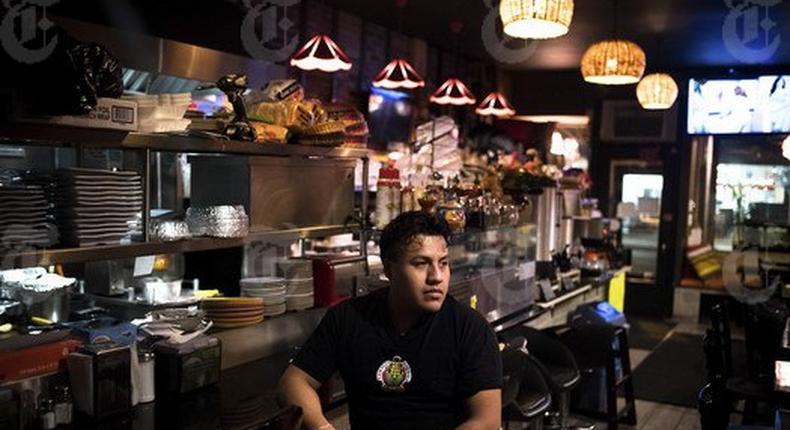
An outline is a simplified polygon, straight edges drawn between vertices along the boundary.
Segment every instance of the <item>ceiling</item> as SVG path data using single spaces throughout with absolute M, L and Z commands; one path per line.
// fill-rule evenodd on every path
M 753 63 L 783 68 L 790 65 L 790 0 L 619 0 L 615 11 L 615 0 L 576 0 L 574 16 L 569 33 L 562 37 L 525 46 L 523 41 L 510 41 L 507 47 L 513 49 L 495 54 L 484 46 L 484 38 L 497 47 L 498 35 L 483 25 L 487 17 L 501 27 L 493 4 L 500 0 L 411 0 L 400 15 L 393 0 L 319 0 L 325 4 L 394 30 L 399 29 L 398 16 L 402 16 L 402 31 L 449 52 L 455 50 L 456 40 L 449 31 L 450 22 L 460 20 L 465 25 L 457 40 L 459 54 L 473 59 L 498 63 L 501 68 L 526 71 L 541 70 L 565 70 L 577 68 L 582 55 L 591 43 L 616 34 L 639 43 L 647 53 L 649 70 L 655 68 L 674 69 L 742 66 Z M 188 38 L 190 42 L 234 53 L 243 53 L 239 40 L 239 26 L 247 4 L 277 3 L 285 0 L 111 0 L 61 0 L 54 13 L 166 36 L 172 34 L 183 35 L 175 39 Z M 766 33 L 755 32 L 755 39 L 740 52 L 727 48 L 725 40 L 732 41 L 731 47 L 739 43 L 738 34 L 743 34 L 743 19 L 732 20 L 736 25 L 735 34 L 730 34 L 724 25 L 728 18 L 739 17 L 738 11 L 754 4 L 773 5 L 751 9 L 759 23 L 764 19 L 766 10 L 773 26 L 767 33 L 767 41 L 778 40 L 778 48 L 763 58 L 758 58 L 766 44 Z M 318 0 L 304 0 L 309 6 Z
M 728 16 L 736 18 L 742 15 L 737 11 L 751 4 L 775 4 L 767 8 L 769 19 L 776 24 L 768 32 L 768 40 L 779 37 L 779 45 L 774 54 L 756 64 L 774 65 L 790 65 L 790 0 L 620 0 L 575 0 L 574 18 L 568 34 L 560 38 L 547 41 L 535 42 L 535 46 L 518 53 L 498 54 L 507 62 L 497 61 L 501 66 L 518 70 L 552 70 L 577 68 L 582 55 L 591 43 L 616 34 L 639 43 L 647 53 L 649 65 L 673 68 L 721 67 L 754 63 L 766 45 L 764 34 L 757 34 L 757 38 L 748 45 L 753 51 L 745 50 L 736 57 L 725 47 L 724 36 L 738 45 L 738 37 L 723 31 Z M 493 41 L 492 32 L 483 32 L 485 19 L 491 12 L 491 3 L 499 4 L 497 0 L 411 0 L 404 10 L 403 30 L 408 34 L 426 39 L 431 44 L 452 51 L 454 43 L 449 28 L 450 21 L 459 19 L 465 24 L 458 41 L 459 52 L 475 58 L 491 61 L 497 60 L 483 44 L 484 34 Z M 368 20 L 393 28 L 397 26 L 392 17 L 398 15 L 394 0 L 361 1 L 357 0 L 327 0 L 326 3 Z M 748 11 L 757 13 L 758 22 L 764 18 L 766 8 L 758 8 Z M 738 33 L 743 31 L 743 19 L 735 19 Z M 515 41 L 511 47 L 518 49 L 526 46 L 520 41 Z

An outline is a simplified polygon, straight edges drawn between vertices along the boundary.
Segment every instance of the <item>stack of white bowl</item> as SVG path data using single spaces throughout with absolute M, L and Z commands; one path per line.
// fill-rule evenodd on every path
M 312 260 L 292 259 L 278 262 L 277 269 L 279 275 L 286 279 L 286 306 L 287 310 L 304 310 L 314 306 Z
M 253 278 L 245 278 L 240 280 L 241 296 L 262 298 L 264 303 L 263 316 L 273 316 L 285 313 L 286 309 L 286 283 L 285 279 L 278 277 L 257 277 Z

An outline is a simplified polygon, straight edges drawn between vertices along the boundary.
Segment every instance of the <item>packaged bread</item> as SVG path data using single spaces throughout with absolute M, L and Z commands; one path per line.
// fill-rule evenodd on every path
M 298 124 L 297 117 L 297 113 L 300 103 L 296 101 L 283 101 L 279 102 L 262 102 L 249 106 L 247 114 L 249 119 L 283 127 L 290 127 Z
M 269 142 L 273 141 L 285 143 L 287 141 L 289 134 L 289 130 L 286 128 L 281 126 L 255 121 L 250 121 L 251 124 L 255 132 L 257 142 Z
M 300 101 L 303 99 L 304 93 L 303 87 L 293 79 L 287 79 L 283 80 L 273 80 L 267 83 L 266 87 L 262 91 L 267 100 L 272 102 L 289 100 L 292 101 Z

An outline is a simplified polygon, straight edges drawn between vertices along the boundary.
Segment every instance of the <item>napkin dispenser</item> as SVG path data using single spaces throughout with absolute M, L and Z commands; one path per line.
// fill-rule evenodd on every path
M 173 344 L 163 340 L 155 344 L 152 350 L 156 353 L 155 364 L 155 384 L 157 397 L 163 396 L 167 397 L 177 394 L 187 393 L 219 382 L 221 370 L 221 343 L 219 339 L 213 336 L 205 336 L 201 335 L 190 341 L 180 344 Z
M 67 358 L 67 365 L 73 391 L 74 403 L 77 410 L 95 419 L 99 419 L 129 411 L 132 405 L 131 363 L 131 352 L 129 346 L 112 343 L 85 345 L 76 352 L 70 354 Z

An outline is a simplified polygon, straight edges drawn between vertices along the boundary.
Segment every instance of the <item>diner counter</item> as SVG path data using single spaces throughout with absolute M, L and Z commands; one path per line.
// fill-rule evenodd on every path
M 314 309 L 309 311 L 271 319 L 257 325 L 212 333 L 223 341 L 223 370 L 220 382 L 216 385 L 172 398 L 158 398 L 153 402 L 136 406 L 130 413 L 95 422 L 80 416 L 70 428 L 75 429 L 255 429 L 259 428 L 288 429 L 298 412 L 280 405 L 277 400 L 277 382 L 295 351 L 312 331 L 326 310 Z M 559 295 L 549 302 L 534 304 L 509 320 L 494 326 L 495 331 L 500 331 L 518 324 L 524 324 L 538 328 L 565 323 L 567 314 L 583 303 L 605 299 L 608 282 L 600 279 Z M 340 379 L 336 377 L 329 386 L 331 394 L 326 396 L 329 409 L 346 402 Z

